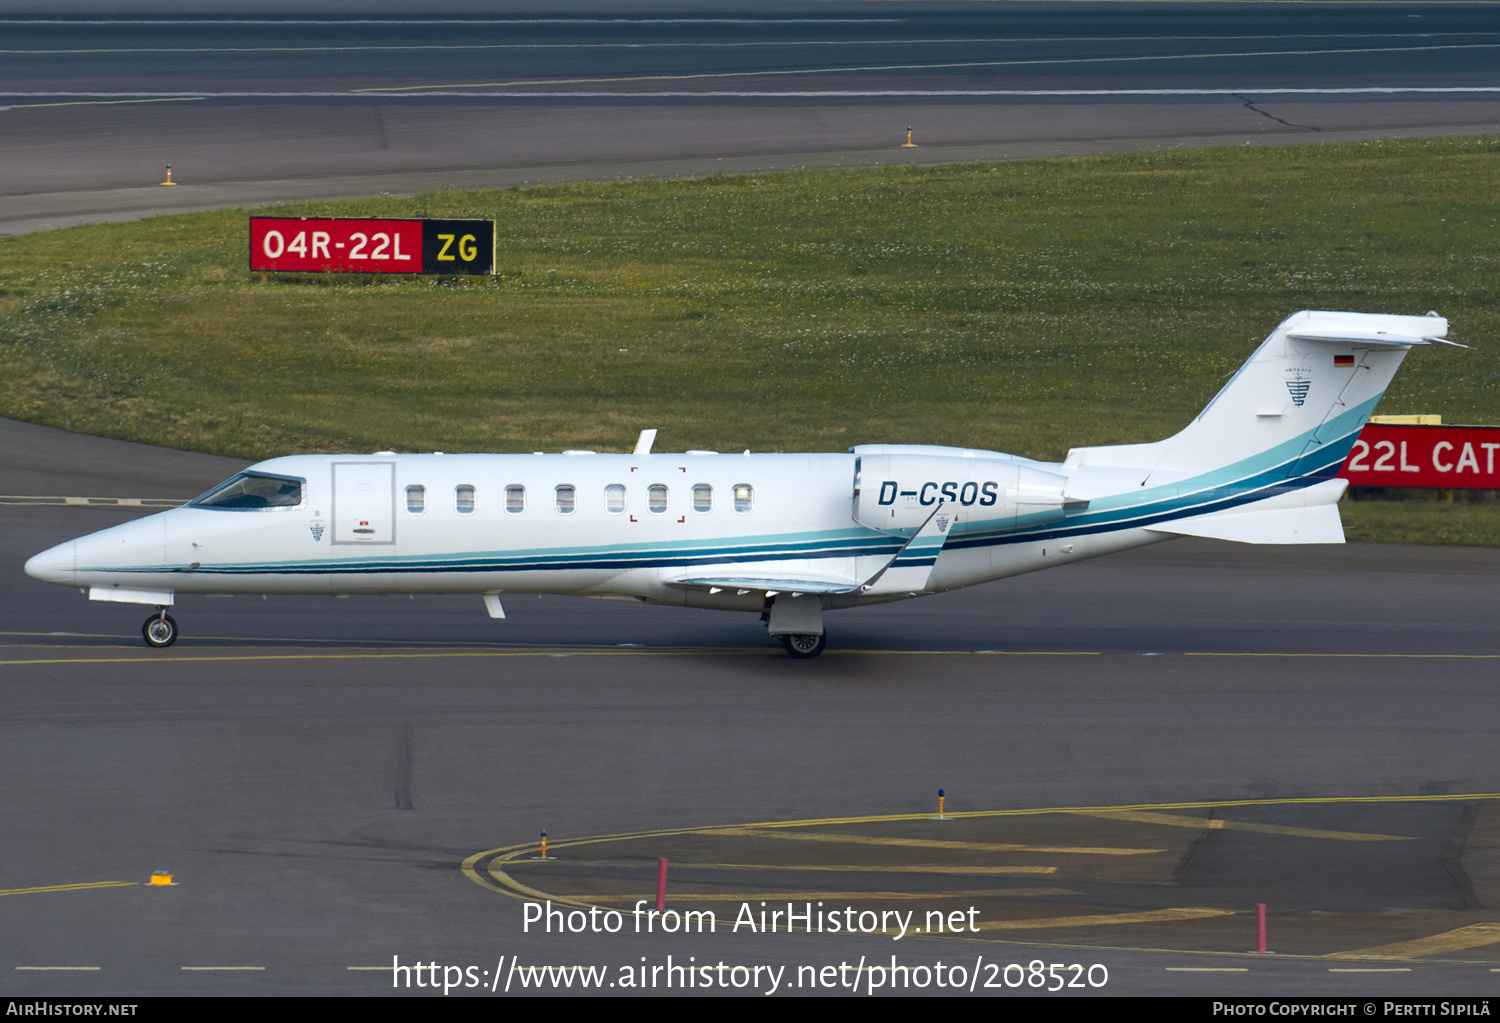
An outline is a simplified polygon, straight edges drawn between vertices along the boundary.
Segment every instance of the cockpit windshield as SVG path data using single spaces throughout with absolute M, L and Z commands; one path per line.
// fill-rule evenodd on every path
M 220 509 L 257 509 L 298 506 L 301 502 L 304 480 L 250 471 L 241 473 L 190 502 L 189 506 Z

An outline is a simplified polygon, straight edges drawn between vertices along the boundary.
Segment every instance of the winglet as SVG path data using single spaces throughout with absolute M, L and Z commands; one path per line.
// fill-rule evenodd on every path
M 784 593 L 796 598 L 804 594 L 842 595 L 851 594 L 889 595 L 918 593 L 926 588 L 955 516 L 940 502 L 922 526 L 887 564 L 861 584 L 857 579 L 813 578 L 804 572 L 783 574 L 775 562 L 763 562 L 748 568 L 745 575 L 665 579 L 669 586 L 707 588 L 712 592 L 735 588 L 739 597 L 751 591 L 762 591 L 768 599 Z
M 658 431 L 657 429 L 644 429 L 640 433 L 632 454 L 639 456 L 644 455 L 649 455 Z
M 945 511 L 947 502 L 940 502 L 924 524 L 888 565 L 860 587 L 862 593 L 872 595 L 921 592 L 926 588 L 954 520 L 953 513 Z

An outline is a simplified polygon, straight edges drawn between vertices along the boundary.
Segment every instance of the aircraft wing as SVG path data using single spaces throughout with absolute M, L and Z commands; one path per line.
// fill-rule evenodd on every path
M 764 591 L 769 597 L 784 592 L 794 596 L 803 593 L 838 594 L 854 592 L 860 588 L 860 581 L 851 579 L 838 580 L 799 578 L 791 574 L 784 576 L 771 576 L 759 574 L 753 576 L 733 576 L 699 577 L 669 580 L 669 585 L 688 588 L 707 588 L 712 592 L 734 589 L 741 593 L 753 591 Z
M 888 562 L 866 579 L 825 577 L 819 578 L 796 572 L 796 563 L 788 563 L 788 570 L 783 575 L 773 563 L 760 563 L 744 575 L 726 574 L 665 580 L 670 586 L 706 588 L 713 592 L 734 589 L 741 593 L 761 590 L 769 596 L 785 593 L 796 596 L 805 593 L 831 594 L 868 593 L 872 595 L 921 592 L 928 582 L 953 520 L 952 514 L 944 511 L 945 503 L 939 503 L 924 524 Z

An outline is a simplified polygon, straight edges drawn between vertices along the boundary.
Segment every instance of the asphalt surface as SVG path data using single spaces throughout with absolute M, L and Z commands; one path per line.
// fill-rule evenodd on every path
M 149 511 L 117 502 L 187 499 L 241 464 L 0 421 L 0 859 L 0 995 L 363 994 L 434 992 L 390 965 L 430 964 L 461 993 L 487 993 L 496 973 L 517 994 L 533 966 L 600 966 L 617 986 L 645 965 L 645 991 L 665 991 L 667 964 L 787 967 L 781 991 L 847 993 L 860 964 L 924 967 L 924 989 L 1010 992 L 1033 960 L 1081 967 L 1067 993 L 1369 996 L 1490 994 L 1500 958 L 1500 774 L 1495 758 L 1498 551 L 1376 545 L 1274 550 L 1187 540 L 933 598 L 830 615 L 830 651 L 814 662 L 790 662 L 748 616 L 556 598 L 507 600 L 507 620 L 490 621 L 477 597 L 186 599 L 174 609 L 184 638 L 167 652 L 140 643 L 141 608 L 104 604 L 23 577 L 24 559 L 49 545 Z M 1213 144 L 1268 144 L 1496 129 L 1500 11 L 1470 5 L 858 5 L 622 4 L 601 24 L 586 5 L 554 5 L 540 22 L 519 4 L 436 3 L 417 21 L 398 3 L 325 4 L 317 27 L 298 9 L 159 1 L 151 26 L 106 2 L 54 4 L 51 26 L 2 2 L 0 234 L 194 208 L 433 188 L 900 161 L 941 162 Z M 902 912 L 978 927 L 955 935 L 730 930 L 741 907 Z M 636 933 L 632 905 L 653 895 L 658 858 L 670 859 L 669 908 L 712 911 L 716 934 Z M 527 930 L 527 901 L 623 911 L 621 933 Z M 1271 956 L 1252 956 L 1256 903 L 1268 904 Z M 715 977 L 763 994 L 770 975 L 729 970 Z M 182 186 L 156 186 L 169 162 Z
M 517 6 L 446 5 L 415 16 L 399 4 L 339 5 L 317 16 L 258 9 L 248 16 L 223 3 L 131 17 L 106 4 L 84 4 L 45 18 L 0 10 L 5 52 L 0 65 L 0 234 L 194 209 L 428 189 L 901 162 L 931 163 L 1158 149 L 1190 144 L 1268 144 L 1494 131 L 1500 126 L 1500 12 L 1488 5 L 964 4 L 676 5 L 616 8 L 604 19 L 580 6 L 538 16 Z M 161 188 L 168 163 L 178 187 Z M 917 149 L 901 149 L 911 126 Z
M 490 621 L 477 597 L 189 598 L 174 608 L 184 638 L 165 653 L 140 643 L 141 607 L 97 604 L 22 576 L 23 559 L 48 545 L 141 513 L 116 507 L 0 506 L 5 633 L 0 638 L 1 897 L 0 990 L 7 994 L 378 994 L 389 990 L 391 962 L 463 967 L 449 978 L 485 994 L 497 969 L 519 992 L 517 966 L 600 966 L 618 984 L 626 968 L 706 963 L 787 968 L 791 979 L 804 967 L 944 964 L 1005 988 L 1007 964 L 1076 963 L 1095 994 L 1394 995 L 1491 993 L 1500 958 L 1500 778 L 1494 757 L 1500 629 L 1493 612 L 1500 551 L 1365 545 L 1297 550 L 1184 541 L 932 598 L 829 616 L 830 650 L 814 663 L 786 659 L 751 617 L 560 598 L 512 598 L 505 622 Z M 105 497 L 174 497 L 207 488 L 230 464 L 1 422 L 0 473 L 7 475 L 25 436 L 27 465 L 67 458 L 80 489 Z M 741 912 L 766 909 L 914 913 L 908 935 L 732 931 Z M 635 933 L 634 905 L 652 906 L 658 857 L 670 859 L 669 910 L 713 913 L 715 934 Z M 527 901 L 620 912 L 621 934 L 527 931 Z M 1272 956 L 1253 956 L 1255 903 L 1268 904 Z M 979 928 L 956 935 L 916 934 L 932 913 Z M 144 885 L 156 870 L 174 874 L 174 887 Z M 934 822 L 939 787 L 952 820 Z

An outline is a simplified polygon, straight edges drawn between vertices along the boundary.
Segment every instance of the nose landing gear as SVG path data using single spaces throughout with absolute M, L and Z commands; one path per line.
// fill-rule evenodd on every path
M 178 627 L 174 619 L 162 608 L 159 612 L 146 619 L 142 629 L 143 637 L 148 646 L 155 648 L 163 648 L 171 646 L 176 640 L 178 636 Z

